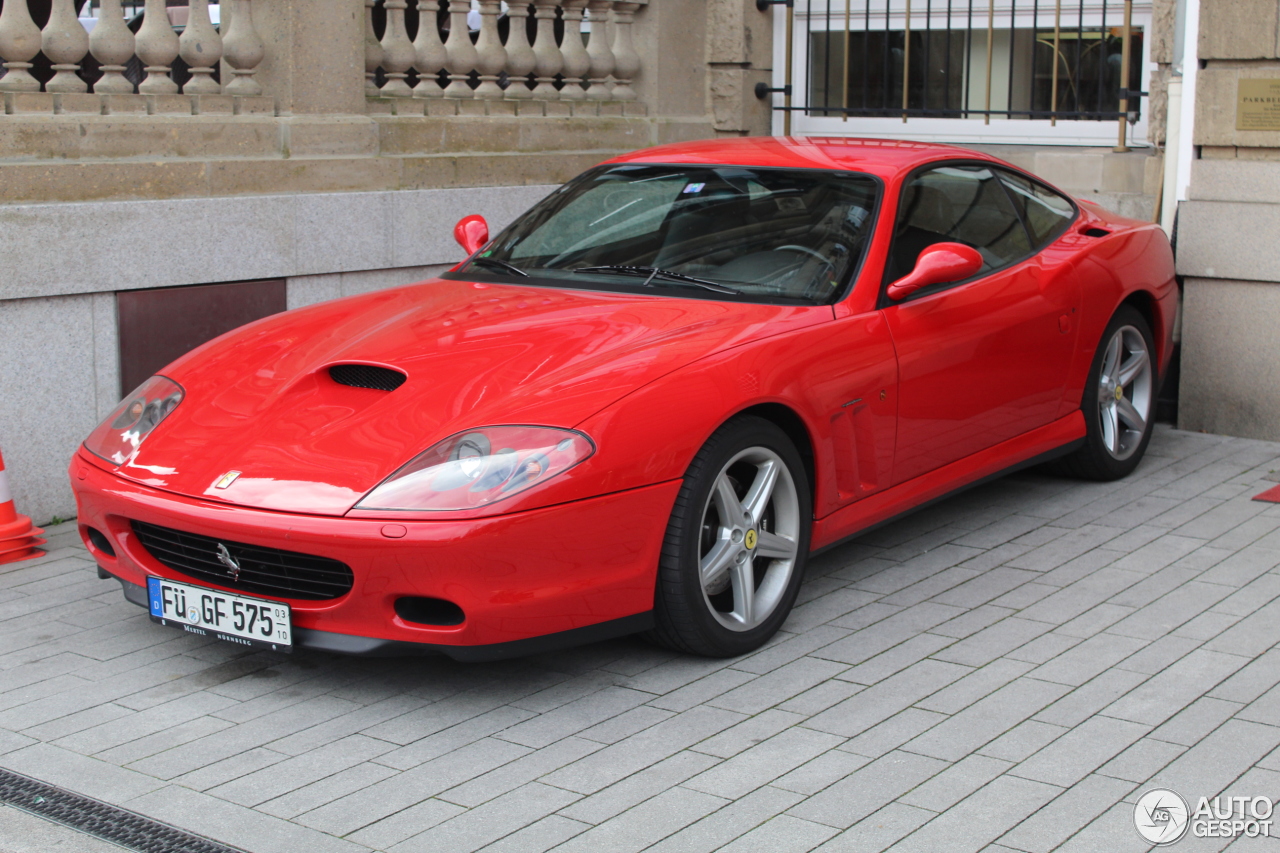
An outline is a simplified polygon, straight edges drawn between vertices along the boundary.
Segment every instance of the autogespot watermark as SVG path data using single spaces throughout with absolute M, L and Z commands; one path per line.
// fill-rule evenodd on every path
M 1153 789 L 1143 794 L 1135 804 L 1134 815 L 1135 827 L 1143 839 L 1157 846 L 1168 846 L 1180 840 L 1190 832 L 1191 836 L 1202 838 L 1271 837 L 1273 802 L 1269 797 L 1226 796 L 1220 795 L 1213 798 L 1200 797 L 1193 812 L 1186 801 L 1174 791 L 1166 789 Z

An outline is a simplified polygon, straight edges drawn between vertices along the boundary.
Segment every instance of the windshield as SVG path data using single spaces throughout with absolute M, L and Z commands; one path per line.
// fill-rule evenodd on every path
M 879 184 L 869 176 L 852 173 L 728 166 L 617 165 L 592 170 L 560 188 L 507 229 L 463 269 L 472 274 L 574 277 L 576 281 L 685 288 L 751 297 L 781 297 L 822 303 L 832 298 L 858 264 L 869 240 Z

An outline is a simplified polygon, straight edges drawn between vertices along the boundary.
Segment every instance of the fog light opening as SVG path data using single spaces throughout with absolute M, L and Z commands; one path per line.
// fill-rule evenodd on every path
M 413 623 L 434 626 L 452 626 L 462 624 L 465 618 L 463 610 L 452 602 L 442 599 L 426 597 L 401 597 L 395 601 L 395 612 L 401 619 Z
M 90 527 L 86 527 L 86 534 L 89 541 L 97 550 L 109 556 L 114 558 L 116 555 L 112 544 L 105 534 L 94 528 Z

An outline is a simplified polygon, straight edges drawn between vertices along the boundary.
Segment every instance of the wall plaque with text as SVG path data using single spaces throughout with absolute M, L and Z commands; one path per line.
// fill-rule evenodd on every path
M 1280 78 L 1238 79 L 1236 130 L 1280 131 Z

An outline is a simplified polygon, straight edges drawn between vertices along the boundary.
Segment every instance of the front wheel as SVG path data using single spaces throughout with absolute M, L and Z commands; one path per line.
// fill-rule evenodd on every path
M 1147 322 L 1138 311 L 1127 305 L 1119 308 L 1104 332 L 1092 364 L 1082 403 L 1087 429 L 1085 445 L 1061 461 L 1060 466 L 1065 472 L 1084 478 L 1103 481 L 1119 479 L 1131 473 L 1140 462 L 1151 436 L 1157 390 L 1153 338 Z
M 808 551 L 812 515 L 807 478 L 798 452 L 786 434 L 773 423 L 757 417 L 741 417 L 726 424 L 712 436 L 691 463 L 668 524 L 655 591 L 656 626 L 649 636 L 660 644 L 682 651 L 717 657 L 737 656 L 758 648 L 776 633 L 789 613 L 798 593 Z

